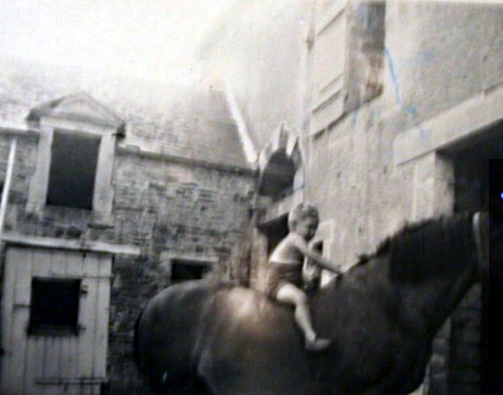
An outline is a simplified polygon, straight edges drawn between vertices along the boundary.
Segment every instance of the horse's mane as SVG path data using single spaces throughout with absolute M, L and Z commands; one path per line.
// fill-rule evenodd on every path
M 390 262 L 390 276 L 392 280 L 409 281 L 419 281 L 441 272 L 448 267 L 455 267 L 464 263 L 475 247 L 472 229 L 472 215 L 468 214 L 455 215 L 457 216 L 425 220 L 421 222 L 407 225 L 393 235 L 384 240 L 378 247 L 375 252 L 369 255 L 360 255 L 357 266 L 366 265 L 370 260 L 386 257 Z M 444 258 L 449 255 L 449 259 Z

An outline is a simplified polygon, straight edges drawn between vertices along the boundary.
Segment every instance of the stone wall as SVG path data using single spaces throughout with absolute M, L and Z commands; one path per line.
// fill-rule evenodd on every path
M 30 178 L 34 171 L 38 138 L 36 134 L 26 133 L 18 137 L 18 151 L 6 222 L 5 231 L 60 240 L 98 241 L 121 245 L 140 247 L 140 256 L 117 254 L 114 259 L 110 313 L 108 368 L 110 381 L 109 389 L 113 393 L 141 393 L 143 386 L 134 366 L 132 356 L 133 325 L 140 311 L 154 294 L 169 284 L 169 259 L 178 257 L 210 261 L 212 268 L 209 275 L 243 284 L 248 283 L 250 236 L 249 222 L 255 175 L 251 171 L 170 161 L 160 156 L 152 157 L 142 154 L 140 150 L 119 149 L 115 155 L 113 183 L 114 189 L 113 226 L 97 227 L 90 224 L 90 213 L 84 210 L 46 206 L 41 213 L 29 214 L 25 211 Z M 11 135 L 4 130 L 0 134 L 0 153 L 7 158 Z M 0 178 L 4 177 L 6 166 L 3 162 L 0 166 Z
M 330 126 L 316 135 L 308 136 L 305 128 L 300 128 L 306 156 L 306 180 L 303 197 L 320 207 L 321 228 L 331 230 L 324 242 L 324 249 L 331 259 L 343 264 L 355 263 L 358 254 L 372 252 L 381 241 L 408 223 L 432 216 L 447 215 L 460 207 L 476 209 L 480 203 L 472 204 L 475 187 L 469 192 L 464 188 L 463 202 L 456 201 L 456 189 L 462 184 L 455 152 L 436 152 L 432 149 L 407 161 L 396 160 L 402 154 L 396 144 L 398 136 L 415 129 L 420 144 L 427 144 L 439 137 L 442 128 L 452 130 L 454 135 L 467 127 L 462 118 L 470 107 L 488 105 L 484 101 L 491 92 L 500 92 L 503 79 L 502 35 L 498 33 L 502 25 L 503 9 L 501 5 L 388 0 L 384 2 L 385 14 L 383 30 L 377 29 L 378 35 L 384 34 L 382 92 L 340 118 L 335 114 Z M 430 380 L 429 394 L 474 393 L 480 389 L 480 304 L 481 289 L 475 287 L 439 333 L 434 346 L 435 353 L 429 373 Z M 266 70 L 256 70 L 253 75 L 255 91 L 241 90 L 246 102 L 255 102 L 254 115 L 261 115 L 273 107 L 272 115 L 279 108 L 286 122 L 299 127 L 300 114 L 291 115 L 287 107 L 277 107 L 276 97 L 285 97 L 306 102 L 304 118 L 310 118 L 313 82 L 318 76 L 290 75 L 290 86 L 284 84 L 276 69 L 268 66 Z M 264 12 L 263 22 L 247 30 L 250 34 L 239 38 L 240 46 L 254 45 L 253 53 L 272 53 L 265 63 L 269 65 L 285 60 L 275 54 L 280 42 L 261 38 L 269 32 L 268 26 L 277 23 L 277 19 Z M 249 129 L 261 150 L 273 133 L 269 126 L 263 128 L 266 117 L 249 117 Z M 471 151 L 476 150 L 477 139 L 486 139 L 482 132 L 467 138 L 461 143 Z M 358 59 L 358 29 L 353 29 L 357 36 L 349 37 L 350 57 Z M 285 26 L 293 26 L 298 21 L 291 15 L 290 25 L 282 19 L 283 33 L 292 32 Z M 470 119 L 483 118 L 484 111 L 473 110 Z M 295 61 L 304 61 L 300 55 L 307 49 L 292 45 L 299 52 Z M 318 60 L 311 57 L 304 64 L 308 68 Z M 458 119 L 461 126 L 450 126 L 449 121 Z M 338 3 L 333 1 L 318 1 L 322 6 Z M 227 38 L 229 48 L 235 43 L 230 34 Z M 244 70 L 249 66 L 245 63 L 232 68 Z M 264 258 L 254 252 L 254 261 L 259 262 Z M 239 27 L 241 19 L 235 18 L 234 25 Z M 269 82 L 275 78 L 279 80 L 278 86 Z M 435 117 L 445 113 L 445 117 L 437 121 Z M 421 124 L 431 118 L 431 124 Z M 256 245 L 265 243 L 261 238 Z M 268 249 L 261 246 L 262 254 Z M 488 160 L 480 156 L 476 160 Z M 312 57 L 317 51 L 310 51 Z
M 344 264 L 355 262 L 357 254 L 372 251 L 379 242 L 405 224 L 429 216 L 452 213 L 456 207 L 474 209 L 480 208 L 480 190 L 471 186 L 473 193 L 464 188 L 463 201 L 455 201 L 455 187 L 464 185 L 462 177 L 467 178 L 466 169 L 454 179 L 452 166 L 456 153 L 443 158 L 431 154 L 397 165 L 394 156 L 396 137 L 414 127 L 420 127 L 421 122 L 486 90 L 488 86 L 496 87 L 502 81 L 500 52 L 496 50 L 500 38 L 494 35 L 495 26 L 501 25 L 503 9 L 492 6 L 478 7 L 456 4 L 386 2 L 386 16 L 387 80 L 382 95 L 343 118 L 330 129 L 310 140 L 306 196 L 321 206 L 321 218 L 335 228 L 334 237 L 325 244 L 332 244 L 332 258 Z M 480 394 L 482 382 L 481 293 L 479 286 L 469 294 L 439 333 L 434 343 L 434 353 L 428 373 L 428 394 Z M 479 163 L 464 163 L 465 168 L 478 167 Z M 471 143 L 465 142 L 465 147 L 476 147 L 476 140 Z M 476 158 L 481 164 L 489 158 L 480 156 Z
M 145 253 L 158 258 L 163 251 L 172 254 L 217 257 L 219 262 L 229 262 L 233 254 L 233 249 L 245 236 L 249 218 L 250 203 L 253 193 L 253 179 L 249 174 L 244 176 L 238 172 L 224 171 L 201 167 L 192 167 L 185 164 L 173 163 L 124 152 L 117 156 L 114 184 L 115 195 L 114 208 L 116 223 L 115 232 L 117 241 L 121 243 L 141 245 Z M 230 276 L 230 270 L 222 267 L 221 271 Z M 136 224 L 135 228 L 131 230 L 132 224 Z

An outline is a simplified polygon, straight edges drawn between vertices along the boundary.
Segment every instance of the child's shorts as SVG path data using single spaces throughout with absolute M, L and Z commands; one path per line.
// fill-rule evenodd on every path
M 269 262 L 268 272 L 266 278 L 266 293 L 271 299 L 276 299 L 277 293 L 280 288 L 287 283 L 292 284 L 298 287 L 302 287 L 302 264 L 287 264 L 283 263 Z

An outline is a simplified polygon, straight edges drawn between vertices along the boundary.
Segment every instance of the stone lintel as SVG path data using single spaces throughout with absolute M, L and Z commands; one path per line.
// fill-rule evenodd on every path
M 477 95 L 453 107 L 397 136 L 394 142 L 394 161 L 396 165 L 401 165 L 436 150 L 447 149 L 466 140 L 476 138 L 492 126 L 503 120 L 503 84 L 500 84 Z
M 2 239 L 2 243 L 32 247 L 81 251 L 87 251 L 100 253 L 134 255 L 140 255 L 140 248 L 135 246 L 96 241 L 78 240 L 70 240 L 46 237 L 31 236 L 19 233 L 12 232 L 8 232 L 3 235 Z

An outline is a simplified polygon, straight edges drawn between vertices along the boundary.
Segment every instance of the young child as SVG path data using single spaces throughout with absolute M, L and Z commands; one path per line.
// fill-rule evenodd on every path
M 318 210 L 310 204 L 300 203 L 291 210 L 288 219 L 289 233 L 278 245 L 271 254 L 268 267 L 266 291 L 270 297 L 284 303 L 296 306 L 294 316 L 297 324 L 304 333 L 306 350 L 313 351 L 320 351 L 326 349 L 330 344 L 330 340 L 318 338 L 312 324 L 308 299 L 302 288 L 302 269 L 304 257 L 307 257 L 322 267 L 336 273 L 340 272 L 339 266 L 328 261 L 319 254 L 309 248 L 308 243 L 315 235 L 319 222 Z

